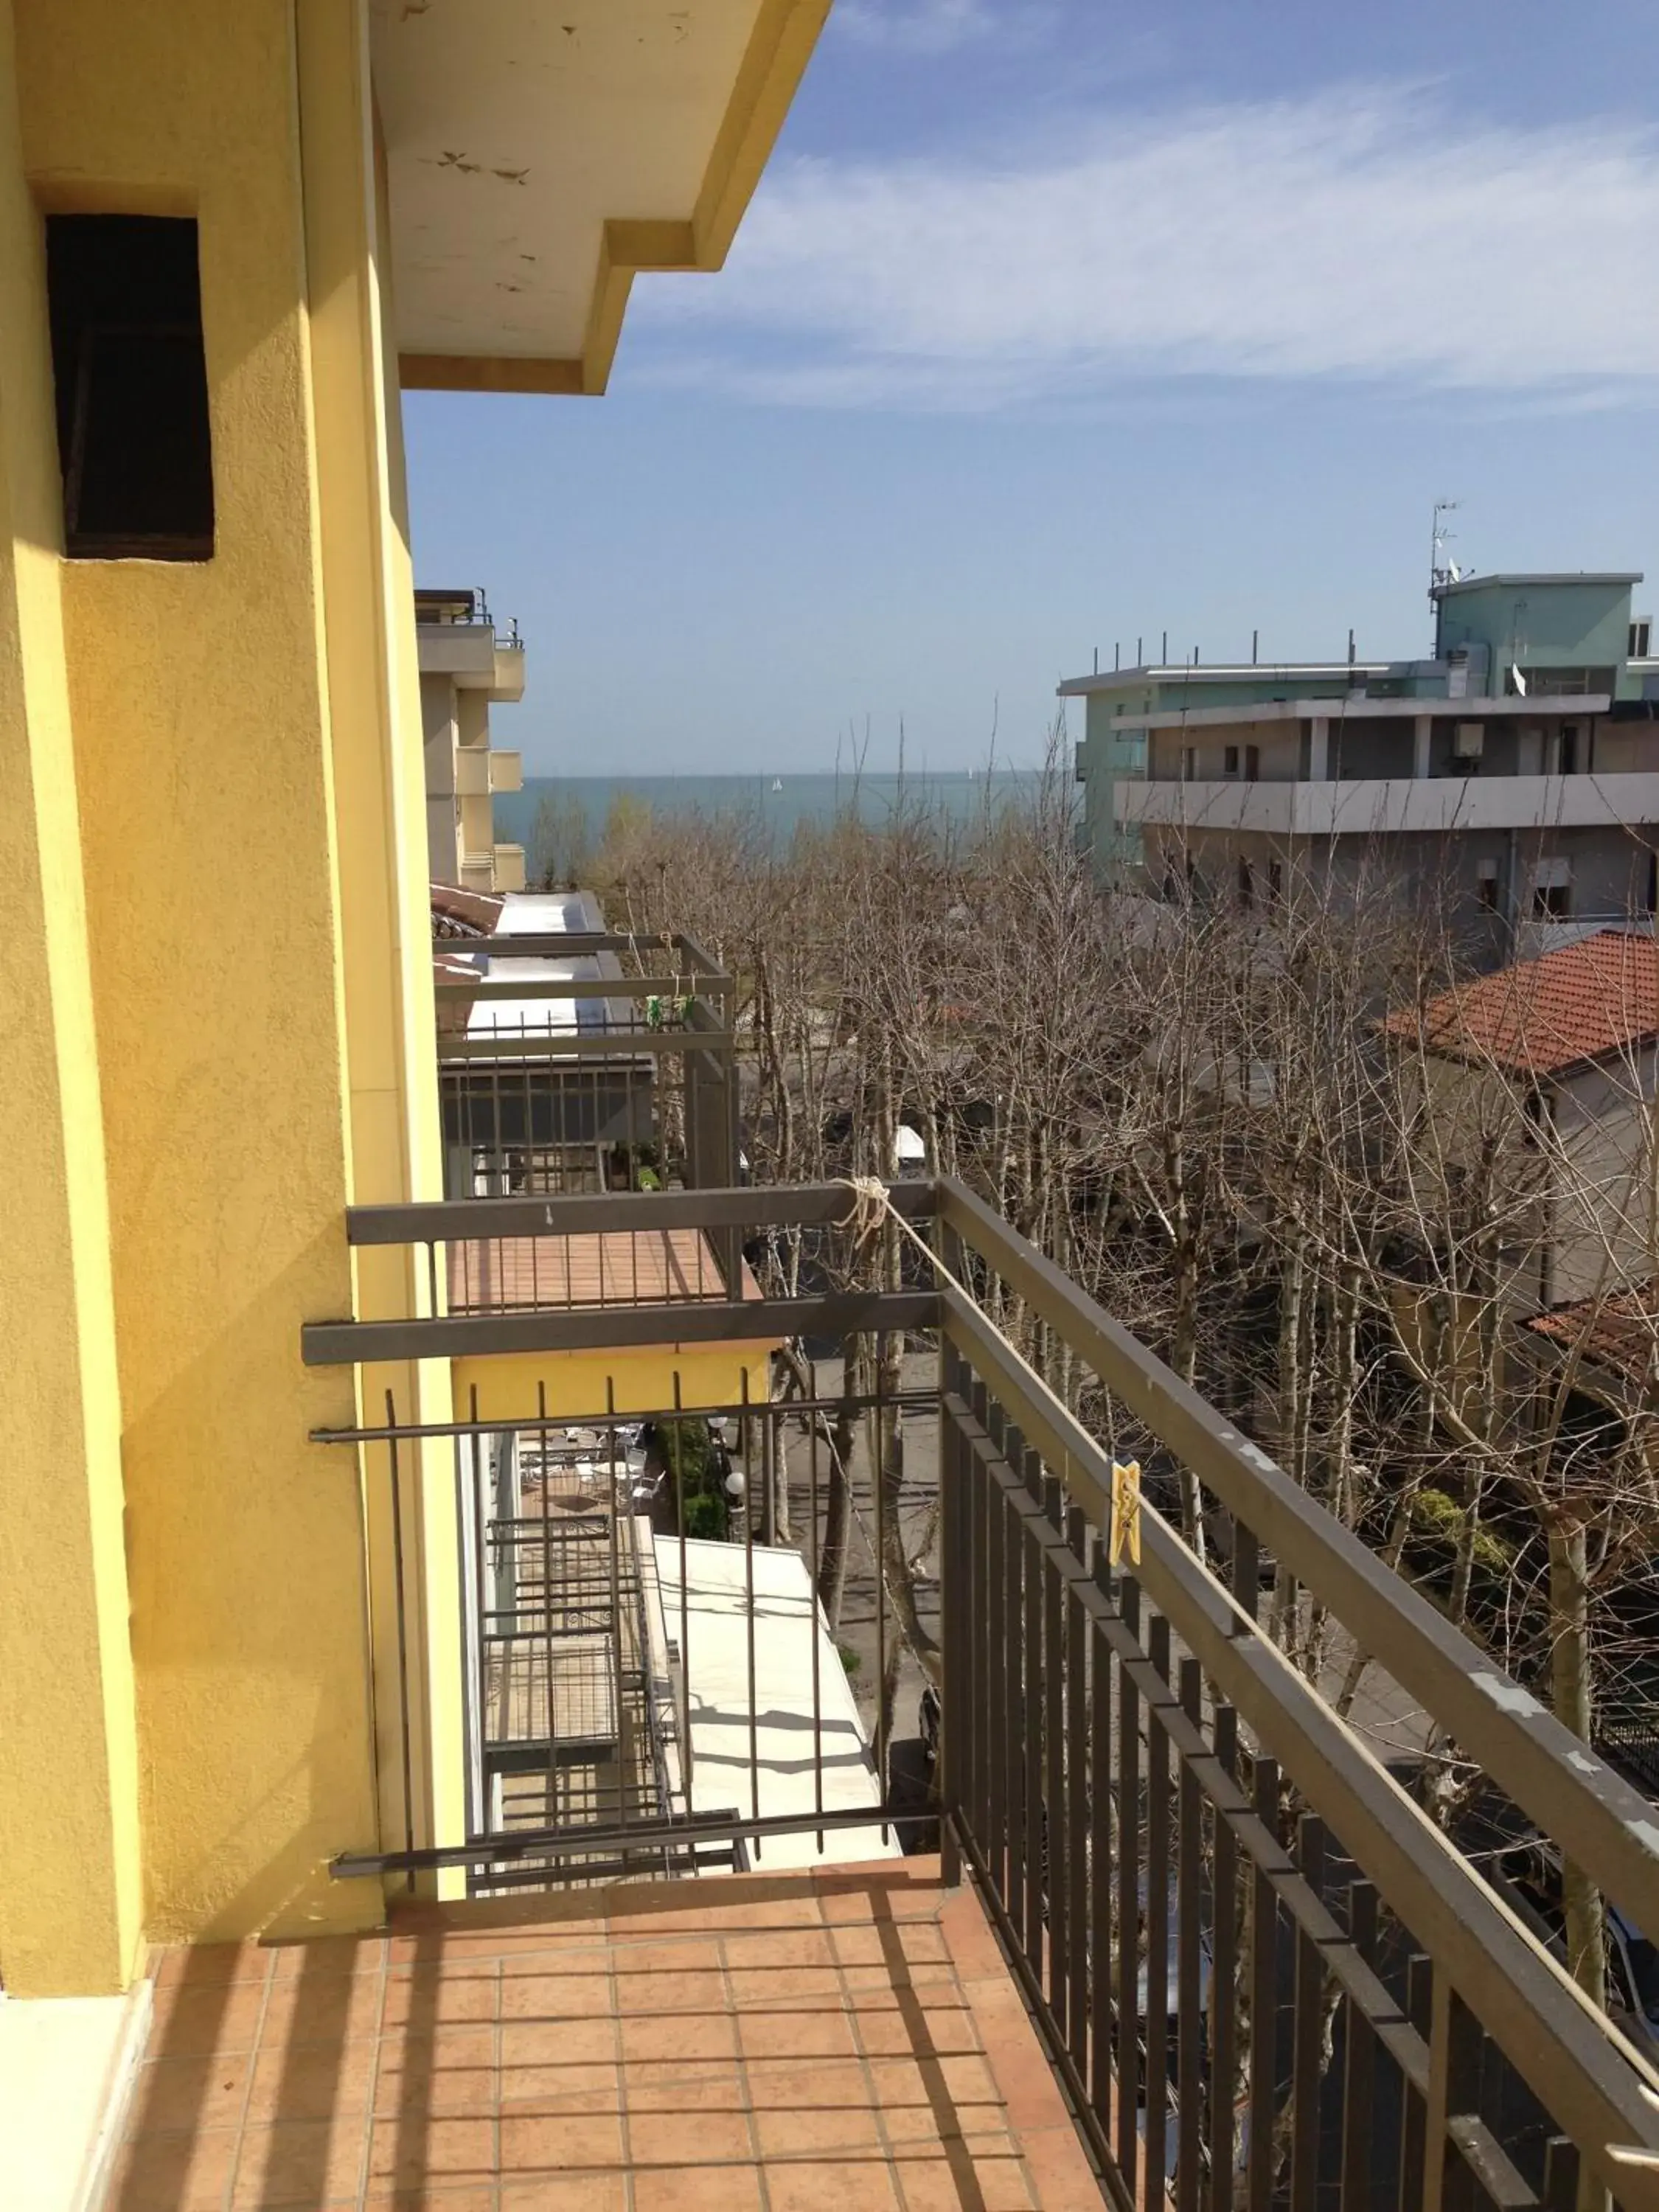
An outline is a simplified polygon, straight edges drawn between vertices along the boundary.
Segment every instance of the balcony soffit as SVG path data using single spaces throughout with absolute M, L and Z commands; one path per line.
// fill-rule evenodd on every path
M 405 386 L 592 392 L 605 389 L 634 274 L 647 270 L 716 269 L 720 266 L 828 12 L 829 0 L 499 0 L 483 15 L 472 0 L 370 0 L 374 85 L 389 177 L 398 349 Z

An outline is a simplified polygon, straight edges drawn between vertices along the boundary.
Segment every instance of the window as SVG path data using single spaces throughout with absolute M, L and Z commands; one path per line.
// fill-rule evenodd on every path
M 1483 860 L 1477 866 L 1477 896 L 1481 908 L 1495 913 L 1498 908 L 1498 866 L 1495 860 Z
M 1536 918 L 1562 918 L 1571 915 L 1570 863 L 1563 857 L 1540 860 L 1533 868 L 1532 912 Z
M 1182 746 L 1181 752 L 1181 774 L 1182 781 L 1194 781 L 1197 779 L 1199 769 L 1199 749 L 1194 745 Z
M 1236 777 L 1239 772 L 1241 747 L 1236 744 L 1228 744 L 1224 750 L 1224 775 L 1228 777 Z
M 1627 652 L 1629 658 L 1637 659 L 1650 657 L 1650 649 L 1651 618 L 1638 618 L 1630 623 Z
M 1280 860 L 1273 860 L 1268 863 L 1268 890 L 1270 897 L 1275 902 L 1280 901 L 1283 894 L 1283 867 Z
M 1648 856 L 1647 871 L 1646 907 L 1650 913 L 1659 912 L 1659 852 L 1650 851 Z
M 1243 749 L 1243 769 L 1245 780 L 1250 781 L 1258 781 L 1260 766 L 1260 748 L 1255 744 L 1247 744 Z
M 1237 860 L 1237 899 L 1241 909 L 1249 912 L 1254 905 L 1254 878 L 1251 863 L 1246 856 L 1240 854 Z
M 1229 779 L 1242 776 L 1244 781 L 1255 781 L 1259 776 L 1260 747 L 1255 744 L 1229 744 L 1224 750 L 1224 773 Z
M 191 220 L 119 216 L 58 216 L 46 222 L 47 281 L 58 444 L 64 487 L 64 550 L 70 557 L 201 560 L 214 552 L 214 501 L 196 223 Z
M 1549 775 L 1569 775 L 1578 773 L 1580 731 L 1577 724 L 1564 724 L 1547 733 L 1544 747 L 1546 771 Z

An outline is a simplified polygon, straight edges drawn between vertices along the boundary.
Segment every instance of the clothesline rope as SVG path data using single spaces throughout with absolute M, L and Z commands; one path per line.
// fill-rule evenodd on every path
M 981 1310 L 978 1300 L 893 1204 L 889 1188 L 878 1176 L 854 1176 L 836 1179 L 850 1194 L 851 1209 L 842 1226 L 850 1229 L 859 1247 L 871 1241 L 890 1218 L 924 1257 L 936 1274 L 977 1312 Z M 1142 1504 L 1139 1462 L 1121 1463 L 1112 1457 L 1108 1544 L 1109 1563 L 1117 1565 L 1126 1551 L 1133 1565 L 1139 1566 L 1141 1559 L 1140 1520 Z M 1053 1412 L 1057 1436 L 1063 1437 L 1074 1416 L 1008 1339 L 1001 1335 L 1010 1358 L 1017 1364 L 1030 1390 Z M 1059 1471 L 1063 1488 L 1075 1492 L 1073 1462 L 1062 1443 L 1062 1467 Z

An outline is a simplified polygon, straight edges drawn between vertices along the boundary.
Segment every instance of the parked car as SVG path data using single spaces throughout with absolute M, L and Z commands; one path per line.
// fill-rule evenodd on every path
M 1553 1842 L 1537 1836 L 1498 1849 L 1486 1863 L 1492 1884 L 1558 1959 L 1565 1965 L 1567 1955 L 1561 1856 Z M 1610 1902 L 1606 1905 L 1607 2011 L 1629 2039 L 1647 2048 L 1659 2048 L 1659 1950 L 1625 1913 Z

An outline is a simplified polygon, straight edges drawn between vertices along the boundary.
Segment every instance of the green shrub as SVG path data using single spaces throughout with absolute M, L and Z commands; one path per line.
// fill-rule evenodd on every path
M 685 1500 L 684 1534 L 690 1540 L 724 1540 L 729 1535 L 729 1513 L 726 1498 L 717 1493 L 701 1492 L 689 1497 Z

